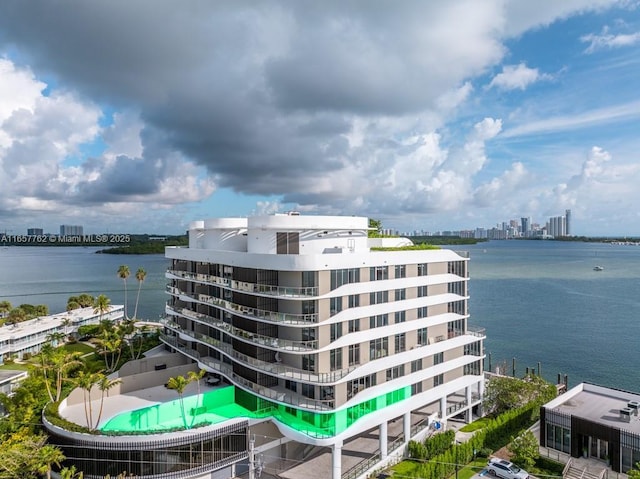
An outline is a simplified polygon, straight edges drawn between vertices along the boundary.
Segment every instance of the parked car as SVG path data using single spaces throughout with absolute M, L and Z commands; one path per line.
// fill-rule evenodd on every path
M 491 458 L 487 464 L 487 469 L 489 474 L 506 479 L 528 479 L 529 475 L 526 471 L 520 468 L 511 462 L 497 458 Z

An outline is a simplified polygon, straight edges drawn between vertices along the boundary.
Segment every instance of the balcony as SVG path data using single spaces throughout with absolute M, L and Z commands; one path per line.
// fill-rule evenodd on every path
M 304 325 L 317 323 L 318 319 L 318 314 L 301 314 L 285 313 L 263 310 L 241 305 L 222 299 L 202 294 L 193 295 L 183 291 L 175 287 L 167 285 L 166 289 L 170 294 L 177 295 L 192 301 L 197 301 L 215 306 L 225 311 L 251 319 L 255 319 L 278 323 L 296 325 Z
M 168 269 L 166 273 L 185 279 L 213 285 L 221 286 L 236 291 L 254 293 L 285 298 L 306 298 L 318 296 L 318 287 L 294 287 L 271 285 L 267 285 L 237 281 L 230 278 L 225 278 L 211 275 L 192 273 L 183 271 Z
M 305 382 L 322 384 L 329 383 L 335 383 L 357 368 L 355 366 L 332 372 L 319 374 L 285 365 L 277 362 L 266 362 L 241 353 L 233 349 L 232 345 L 215 339 L 203 334 L 184 330 L 175 323 L 170 321 L 165 323 L 168 328 L 218 349 L 229 357 L 241 363 L 246 366 L 278 377 L 287 380 L 305 381 Z
M 264 398 L 281 403 L 288 404 L 310 410 L 321 411 L 329 411 L 333 410 L 334 404 L 334 400 L 319 400 L 311 399 L 280 387 L 272 388 L 260 385 L 240 376 L 233 372 L 232 366 L 221 362 L 209 356 L 202 356 L 197 351 L 187 347 L 179 345 L 175 338 L 161 334 L 160 339 L 168 345 L 195 360 L 203 364 L 213 372 L 224 375 L 234 383 Z
M 175 308 L 167 305 L 167 309 L 174 312 L 195 320 L 201 321 L 209 325 L 238 339 L 271 349 L 301 352 L 308 352 L 316 350 L 318 346 L 317 341 L 296 341 L 266 336 L 251 332 L 235 327 L 228 323 L 204 314 L 195 312 L 184 308 Z

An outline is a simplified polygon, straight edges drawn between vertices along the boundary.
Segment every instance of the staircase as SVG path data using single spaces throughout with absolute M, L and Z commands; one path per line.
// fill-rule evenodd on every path
M 571 458 L 567 463 L 563 471 L 563 479 L 602 479 L 606 477 L 607 469 L 599 464 L 590 461 Z

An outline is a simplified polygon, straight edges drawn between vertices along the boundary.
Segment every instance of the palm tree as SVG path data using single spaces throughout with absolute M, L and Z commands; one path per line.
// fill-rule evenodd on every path
M 198 394 L 196 403 L 196 407 L 192 419 L 191 426 L 193 426 L 196 417 L 198 413 L 199 405 L 202 400 L 201 396 L 200 383 L 201 380 L 207 372 L 203 369 L 200 369 L 198 372 L 190 371 L 187 374 L 187 378 L 189 382 L 196 382 L 197 386 L 197 394 Z
M 82 307 L 88 307 L 92 306 L 95 300 L 93 296 L 88 294 L 89 293 L 82 293 L 77 297 L 76 302 Z
M 101 392 L 100 408 L 97 419 L 95 424 L 96 428 L 100 423 L 101 416 L 103 411 L 103 405 L 105 393 L 117 385 L 121 383 L 121 379 L 109 379 L 105 374 L 100 374 L 97 383 L 98 388 Z
M 62 320 L 61 324 L 63 327 L 65 336 L 69 336 L 69 326 L 73 325 L 72 324 L 72 319 L 69 317 L 67 317 Z
M 61 469 L 60 474 L 60 478 L 63 479 L 83 479 L 83 472 L 76 469 L 75 465 L 72 465 L 72 466 Z
M 66 336 L 66 334 L 60 331 L 55 331 L 57 332 L 53 332 L 46 335 L 45 340 L 50 343 L 54 346 L 58 346 L 59 343 L 65 340 Z
M 184 399 L 183 394 L 190 381 L 183 376 L 178 376 L 174 377 L 170 377 L 167 383 L 167 388 L 175 390 L 179 396 L 179 400 L 182 416 L 184 427 L 187 428 L 186 416 L 184 406 Z
M 99 313 L 100 317 L 99 319 L 102 323 L 103 314 L 110 310 L 110 300 L 107 296 L 100 294 L 96 299 L 94 305 L 94 313 Z
M 38 464 L 36 471 L 40 474 L 46 474 L 47 479 L 51 479 L 52 466 L 55 465 L 59 467 L 60 465 L 66 458 L 59 448 L 50 444 L 45 444 L 37 450 L 36 460 Z
M 0 317 L 1 317 L 5 315 L 12 309 L 12 305 L 9 301 L 3 300 L 5 301 L 0 301 Z
M 124 319 L 128 319 L 127 312 L 127 285 L 126 281 L 130 275 L 130 268 L 126 265 L 121 265 L 118 269 L 117 273 L 118 277 L 122 279 L 124 284 Z
M 138 268 L 135 275 L 136 279 L 138 282 L 138 289 L 137 293 L 135 306 L 133 318 L 137 318 L 137 312 L 139 300 L 139 297 L 142 284 L 145 279 L 147 274 L 145 270 L 142 268 Z
M 75 379 L 74 381 L 75 385 L 83 390 L 83 395 L 84 405 L 86 424 L 89 429 L 93 429 L 93 413 L 91 397 L 91 391 L 94 385 L 100 381 L 100 373 L 92 373 L 85 371 L 81 371 Z

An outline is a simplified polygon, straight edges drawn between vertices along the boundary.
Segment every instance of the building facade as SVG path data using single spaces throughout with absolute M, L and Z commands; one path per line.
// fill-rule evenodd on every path
M 480 404 L 483 390 L 484 331 L 468 327 L 468 257 L 449 250 L 371 249 L 366 217 L 330 217 L 290 214 L 244 218 L 225 218 L 196 221 L 189 226 L 189 248 L 171 247 L 165 251 L 169 259 L 167 319 L 162 340 L 170 350 L 182 353 L 235 387 L 235 402 L 258 416 L 271 420 L 285 437 L 305 444 L 333 447 L 333 478 L 341 477 L 340 454 L 344 440 L 379 426 L 381 459 L 387 457 L 387 421 L 402 419 L 405 443 L 413 436 L 412 413 L 430 405 L 441 421 L 461 413 L 470 420 L 472 408 Z
M 81 225 L 60 225 L 60 236 L 83 236 L 83 226 Z

